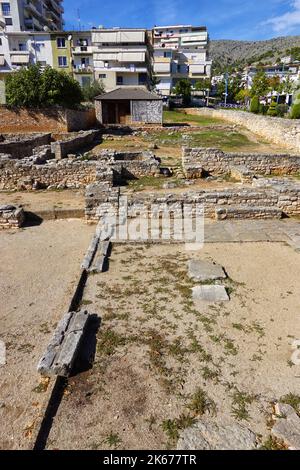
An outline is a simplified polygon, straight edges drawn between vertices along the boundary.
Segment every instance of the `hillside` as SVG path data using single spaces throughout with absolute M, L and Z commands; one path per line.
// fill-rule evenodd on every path
M 247 41 L 225 40 L 211 40 L 210 47 L 210 55 L 214 62 L 214 69 L 222 69 L 226 66 L 240 66 L 258 62 L 269 63 L 274 63 L 279 58 L 289 54 L 287 53 L 291 48 L 300 47 L 300 36 L 285 36 L 263 41 Z

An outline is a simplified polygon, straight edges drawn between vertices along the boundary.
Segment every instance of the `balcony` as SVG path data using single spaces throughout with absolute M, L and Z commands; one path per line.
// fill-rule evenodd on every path
M 164 62 L 155 62 L 153 66 L 154 73 L 171 73 L 171 62 L 166 63 Z
M 77 74 L 88 74 L 93 73 L 94 69 L 92 66 L 78 65 L 74 65 L 74 73 Z
M 92 54 L 93 52 L 93 47 L 91 46 L 77 46 L 72 48 L 72 51 L 74 55 L 80 55 Z
M 29 64 L 29 52 L 27 51 L 10 51 L 10 57 L 12 65 L 25 65 Z
M 24 9 L 37 16 L 40 18 L 44 19 L 43 10 L 44 9 L 40 8 L 38 9 L 34 3 L 30 0 L 25 0 L 23 4 L 24 5 Z

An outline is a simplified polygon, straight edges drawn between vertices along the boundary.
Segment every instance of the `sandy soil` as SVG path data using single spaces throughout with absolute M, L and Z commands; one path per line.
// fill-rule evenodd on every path
M 0 205 L 9 204 L 13 204 L 22 205 L 26 211 L 36 212 L 57 209 L 84 209 L 85 205 L 84 196 L 84 190 L 65 190 L 63 191 L 35 191 L 13 192 L 0 192 Z
M 48 442 L 48 448 L 69 449 L 151 449 L 174 448 L 180 431 L 204 413 L 215 414 L 218 421 L 230 416 L 247 425 L 260 436 L 261 442 L 268 438 L 273 402 L 288 393 L 299 394 L 300 369 L 291 364 L 291 343 L 294 338 L 300 338 L 299 255 L 282 243 L 215 243 L 206 245 L 200 253 L 186 252 L 182 246 L 113 246 L 109 272 L 89 277 L 84 303 L 101 317 L 102 323 L 97 336 L 97 351 L 93 369 L 72 379 L 57 414 Z M 190 288 L 194 285 L 187 277 L 186 261 L 191 257 L 213 260 L 224 266 L 229 277 L 226 283 L 231 296 L 231 302 L 217 305 L 193 304 Z
M 73 220 L 62 221 L 46 222 L 39 226 L 17 231 L 0 231 L 0 251 L 1 255 L 0 274 L 0 339 L 6 343 L 7 353 L 7 364 L 0 367 L 0 449 L 25 449 L 31 446 L 32 432 L 41 407 L 42 397 L 48 385 L 41 383 L 35 368 L 53 332 L 55 325 L 69 305 L 80 270 L 80 264 L 89 243 L 93 228 L 86 226 L 83 221 Z

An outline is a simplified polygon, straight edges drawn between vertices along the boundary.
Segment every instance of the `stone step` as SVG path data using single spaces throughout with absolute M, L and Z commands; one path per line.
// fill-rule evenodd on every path
M 247 206 L 239 205 L 237 206 L 228 206 L 216 207 L 215 212 L 215 217 L 217 220 L 238 219 L 281 219 L 284 213 L 279 209 L 275 207 L 253 206 Z

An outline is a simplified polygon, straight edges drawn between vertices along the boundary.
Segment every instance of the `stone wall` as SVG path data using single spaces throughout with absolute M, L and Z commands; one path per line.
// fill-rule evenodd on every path
M 189 108 L 185 110 L 191 114 L 203 115 L 223 119 L 235 124 L 246 127 L 247 129 L 268 140 L 275 143 L 290 149 L 300 151 L 300 121 L 288 119 L 257 115 L 249 112 L 230 110 L 224 110 L 205 108 Z
M 40 109 L 10 108 L 4 106 L 0 106 L 0 133 L 20 133 L 43 132 L 69 132 L 89 129 L 95 126 L 96 122 L 95 109 L 81 110 L 75 110 L 59 108 Z
M 149 216 L 152 205 L 164 205 L 176 216 L 183 217 L 187 209 L 193 218 L 203 205 L 205 217 L 222 219 L 229 218 L 280 218 L 283 213 L 289 216 L 300 215 L 300 185 L 286 184 L 278 184 L 270 185 L 266 182 L 260 187 L 244 188 L 240 187 L 217 190 L 212 189 L 165 194 L 149 193 L 138 193 L 127 195 L 128 209 L 128 217 L 145 216 Z M 101 216 L 108 212 L 119 209 L 120 200 L 116 191 L 118 189 L 102 183 L 96 183 L 87 188 L 86 197 L 86 218 L 88 222 L 97 222 Z
M 96 130 L 91 130 L 89 131 L 84 131 L 80 132 L 76 135 L 74 135 L 67 139 L 59 141 L 53 142 L 51 145 L 52 152 L 57 160 L 67 157 L 67 155 L 78 151 L 83 148 L 87 147 L 93 144 L 96 139 L 100 137 L 100 132 Z
M 9 154 L 16 159 L 20 159 L 25 157 L 29 157 L 33 152 L 35 148 L 46 145 L 49 145 L 51 141 L 51 133 L 41 134 L 18 136 L 12 135 L 14 136 L 9 135 L 3 136 L 4 140 L 1 142 L 0 140 L 0 154 L 3 153 Z
M 242 166 L 247 168 L 257 175 L 290 175 L 300 173 L 300 156 L 293 156 L 286 154 L 281 155 L 273 154 L 257 154 L 235 153 L 225 153 L 219 149 L 205 148 L 183 148 L 183 168 L 187 177 L 193 178 L 201 177 L 202 170 L 213 175 L 223 175 L 230 172 L 231 167 L 237 167 Z
M 77 159 L 65 159 L 60 161 L 50 160 L 45 165 L 32 164 L 32 162 L 24 160 L 17 161 L 4 157 L 0 159 L 0 190 L 12 190 L 53 189 L 78 188 L 84 187 L 96 180 L 96 161 L 84 161 Z
M 109 150 L 103 150 L 98 155 L 99 162 L 105 172 L 107 168 L 113 170 L 114 180 L 114 184 L 121 184 L 126 181 L 132 179 L 137 179 L 144 176 L 154 176 L 160 174 L 160 162 L 151 151 L 139 152 L 121 152 Z

